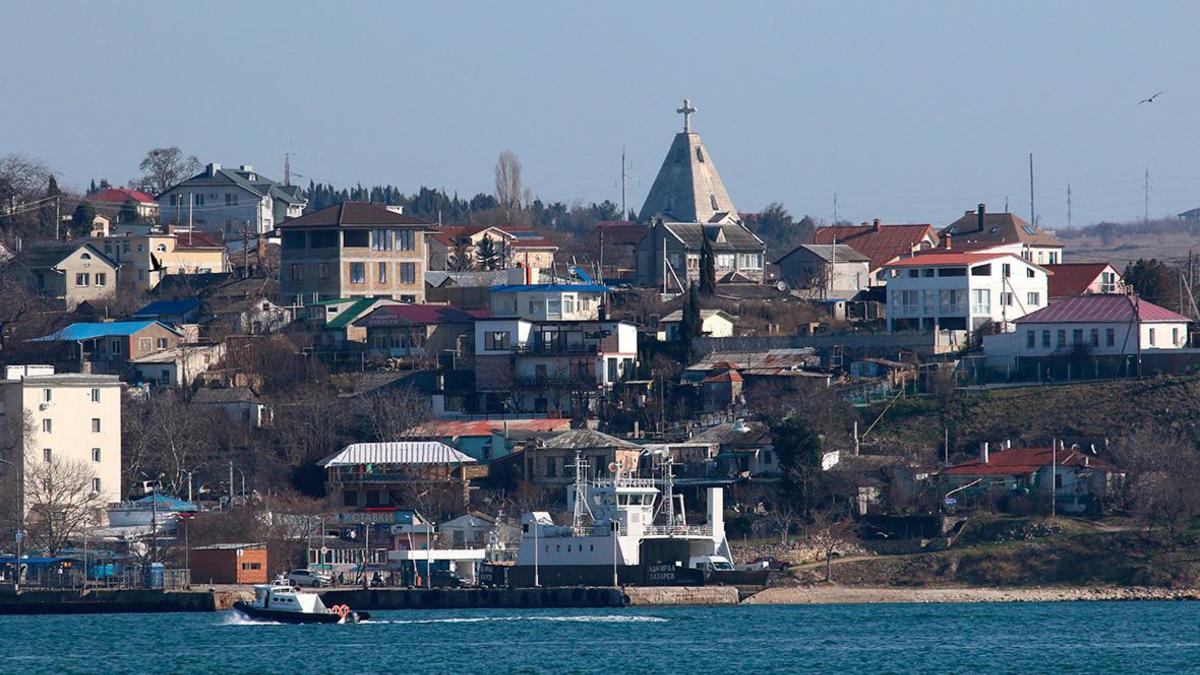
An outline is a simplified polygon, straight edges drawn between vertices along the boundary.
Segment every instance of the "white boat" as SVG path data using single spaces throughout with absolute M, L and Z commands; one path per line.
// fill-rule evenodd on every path
M 522 519 L 522 538 L 516 555 L 516 565 L 508 570 L 507 583 L 516 586 L 612 585 L 687 585 L 717 582 L 755 584 L 765 583 L 765 575 L 734 571 L 723 525 L 723 488 L 706 488 L 707 523 L 688 524 L 682 494 L 674 493 L 673 465 L 666 449 L 649 448 L 659 478 L 638 477 L 616 465 L 608 466 L 613 477 L 587 481 L 588 464 L 577 455 L 575 463 L 576 476 L 568 495 L 568 504 L 573 507 L 573 522 L 569 525 L 556 525 L 547 512 L 525 513 Z
M 254 585 L 255 599 L 249 602 L 239 601 L 233 606 L 235 610 L 251 618 L 287 623 L 355 623 L 368 619 L 369 613 L 352 610 L 346 605 L 337 605 L 327 608 L 318 593 L 301 591 L 285 579 L 280 578 L 269 584 Z

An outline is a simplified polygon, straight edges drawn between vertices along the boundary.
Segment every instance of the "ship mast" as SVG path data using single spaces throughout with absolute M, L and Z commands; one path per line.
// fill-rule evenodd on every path
M 582 529 L 585 512 L 594 522 L 594 517 L 587 502 L 587 482 L 586 477 L 589 464 L 582 459 L 580 450 L 575 450 L 575 462 L 571 465 L 575 470 L 575 477 L 574 482 L 575 492 L 572 528 L 577 535 Z

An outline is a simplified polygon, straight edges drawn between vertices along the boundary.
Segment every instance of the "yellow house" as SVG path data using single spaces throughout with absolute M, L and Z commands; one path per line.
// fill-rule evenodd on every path
M 20 271 L 27 287 L 35 293 L 62 301 L 67 309 L 71 310 L 84 301 L 96 301 L 109 297 L 115 290 L 119 265 L 90 243 L 76 241 L 72 242 L 56 242 L 36 245 L 16 255 L 10 264 Z
M 121 283 L 131 285 L 144 293 L 158 286 L 164 276 L 172 274 L 194 274 L 217 273 L 229 271 L 229 263 L 226 248 L 222 242 L 209 234 L 197 231 L 176 231 L 169 233 L 130 234 L 100 237 L 93 240 L 94 244 L 121 266 Z

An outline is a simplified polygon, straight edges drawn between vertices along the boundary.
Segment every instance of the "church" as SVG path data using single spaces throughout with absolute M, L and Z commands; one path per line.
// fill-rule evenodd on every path
M 701 251 L 707 238 L 713 252 L 718 283 L 762 283 L 764 271 L 765 244 L 744 225 L 700 136 L 691 130 L 691 115 L 698 110 L 685 98 L 684 105 L 676 111 L 683 115 L 683 132 L 677 133 L 640 211 L 639 220 L 650 225 L 650 232 L 639 241 L 635 249 L 639 284 L 664 288 L 669 292 L 683 292 L 688 285 L 699 281 Z

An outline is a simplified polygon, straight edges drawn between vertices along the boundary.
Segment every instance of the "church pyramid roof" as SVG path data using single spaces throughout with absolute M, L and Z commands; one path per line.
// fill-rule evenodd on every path
M 709 153 L 699 135 L 690 129 L 690 115 L 697 110 L 685 99 L 684 106 L 676 111 L 684 115 L 684 130 L 676 135 L 642 207 L 638 220 L 647 222 L 657 215 L 676 222 L 707 223 L 737 218 L 737 213 Z

